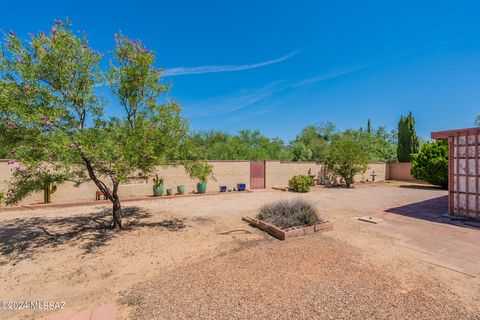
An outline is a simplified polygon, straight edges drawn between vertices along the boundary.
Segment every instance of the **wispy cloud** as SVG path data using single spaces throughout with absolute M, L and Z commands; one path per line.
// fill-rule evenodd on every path
M 240 90 L 239 92 L 229 95 L 216 97 L 204 100 L 198 103 L 191 104 L 187 104 L 184 109 L 188 116 L 216 116 L 231 113 L 265 101 L 269 99 L 275 94 L 283 90 L 284 86 L 289 85 L 284 81 L 277 81 L 268 84 L 261 88 L 245 90 Z
M 168 69 L 164 70 L 163 76 L 174 76 L 194 74 L 227 72 L 238 71 L 253 69 L 262 67 L 282 62 L 291 58 L 299 53 L 301 51 L 295 51 L 281 57 L 275 59 L 253 64 L 237 65 L 210 65 L 194 67 L 180 67 Z
M 260 117 L 261 116 L 269 113 L 275 110 L 275 108 L 276 104 L 272 104 L 249 113 L 231 117 L 226 120 L 229 122 L 234 123 L 243 121 L 252 118 Z
M 352 66 L 343 66 L 332 71 L 326 72 L 313 77 L 300 80 L 292 84 L 292 87 L 296 88 L 297 87 L 301 87 L 327 80 L 354 73 L 368 68 L 379 63 L 376 62 L 371 62 L 373 63 L 368 63 L 360 65 Z
M 267 113 L 273 111 L 276 104 L 272 104 L 272 99 L 289 91 L 296 92 L 300 89 L 311 87 L 325 81 L 355 73 L 386 62 L 395 60 L 408 55 L 415 51 L 395 55 L 379 60 L 353 65 L 345 65 L 309 78 L 284 80 L 272 82 L 260 88 L 247 90 L 242 90 L 236 93 L 229 95 L 217 97 L 205 100 L 196 104 L 187 105 L 185 109 L 189 116 L 214 116 L 228 114 L 250 107 L 261 108 L 245 115 L 246 118 L 257 115 L 261 115 L 263 110 Z M 242 120 L 242 115 L 238 115 L 229 119 L 231 121 L 238 121 Z

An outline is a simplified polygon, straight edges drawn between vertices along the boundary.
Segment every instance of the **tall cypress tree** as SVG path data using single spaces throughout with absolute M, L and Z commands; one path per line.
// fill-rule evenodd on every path
M 398 135 L 397 156 L 399 162 L 411 162 L 411 154 L 415 154 L 418 153 L 419 147 L 419 141 L 415 129 L 415 121 L 413 116 L 411 112 L 406 116 L 402 116 L 398 124 Z
M 367 133 L 370 134 L 372 133 L 371 122 L 370 118 L 369 120 L 368 118 L 367 127 Z

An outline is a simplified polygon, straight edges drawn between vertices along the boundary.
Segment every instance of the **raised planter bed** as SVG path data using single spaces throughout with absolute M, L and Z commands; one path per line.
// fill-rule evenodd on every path
M 300 226 L 284 229 L 279 228 L 275 226 L 260 220 L 254 218 L 248 217 L 243 217 L 242 220 L 247 222 L 251 225 L 260 229 L 281 240 L 287 240 L 287 239 L 314 233 L 319 232 L 323 232 L 333 230 L 333 223 L 329 221 L 325 221 L 311 226 Z

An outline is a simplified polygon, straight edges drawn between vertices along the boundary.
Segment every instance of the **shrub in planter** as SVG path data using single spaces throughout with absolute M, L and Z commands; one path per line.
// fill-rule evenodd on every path
M 308 192 L 313 183 L 313 177 L 304 175 L 299 175 L 295 176 L 289 180 L 289 186 L 293 191 L 298 192 Z
M 298 226 L 307 226 L 316 224 L 322 221 L 319 216 L 317 210 L 313 204 L 303 199 L 296 199 L 291 201 L 283 200 L 268 204 L 263 205 L 257 215 L 258 219 L 266 222 L 283 229 Z
M 191 163 L 185 165 L 186 170 L 192 179 L 198 179 L 197 188 L 197 193 L 202 194 L 206 192 L 207 182 L 209 178 L 216 179 L 213 175 L 213 166 L 208 163 L 209 162 L 203 161 L 200 161 Z

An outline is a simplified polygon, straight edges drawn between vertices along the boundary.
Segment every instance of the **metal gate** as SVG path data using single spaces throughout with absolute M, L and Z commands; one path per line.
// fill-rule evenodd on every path
M 250 164 L 250 189 L 265 189 L 265 161 L 251 161 Z

